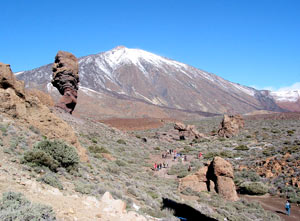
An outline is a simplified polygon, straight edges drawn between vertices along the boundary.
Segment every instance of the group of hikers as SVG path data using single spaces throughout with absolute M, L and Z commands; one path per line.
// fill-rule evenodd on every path
M 168 168 L 169 164 L 168 166 L 168 163 L 162 162 L 164 163 L 158 163 L 160 164 L 154 163 L 154 169 L 153 167 L 154 171 L 158 171 L 163 168 Z
M 187 162 L 188 160 L 188 159 L 187 155 L 181 154 L 183 153 L 178 153 L 177 151 L 173 149 L 170 149 L 163 153 L 162 154 L 162 159 L 166 159 L 170 157 L 169 156 L 171 157 L 172 161 L 176 161 L 177 160 L 182 162 Z M 158 171 L 163 168 L 168 168 L 168 163 L 164 162 L 162 163 L 154 163 L 153 169 L 154 171 Z M 200 152 L 197 154 L 197 158 L 200 159 L 201 159 L 203 155 L 202 152 Z M 191 171 L 191 166 L 189 166 L 188 169 L 188 171 Z

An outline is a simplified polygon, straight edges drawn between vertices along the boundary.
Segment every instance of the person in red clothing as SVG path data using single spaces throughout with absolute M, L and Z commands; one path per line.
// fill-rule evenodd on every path
M 155 162 L 154 167 L 154 171 L 158 170 L 157 169 L 157 164 Z
M 202 156 L 202 152 L 199 152 L 198 156 L 199 160 Z

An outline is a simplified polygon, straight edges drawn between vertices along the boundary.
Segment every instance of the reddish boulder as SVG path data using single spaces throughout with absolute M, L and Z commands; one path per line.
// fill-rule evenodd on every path
M 179 190 L 181 191 L 187 188 L 189 188 L 197 192 L 208 191 L 207 184 L 207 180 L 208 182 L 206 175 L 208 168 L 207 166 L 201 168 L 194 174 L 189 175 L 179 180 Z
M 222 137 L 226 137 L 228 138 L 237 135 L 239 132 L 244 126 L 244 122 L 243 118 L 239 115 L 234 115 L 236 116 L 230 115 L 232 116 L 224 115 L 224 117 L 220 125 L 220 127 L 217 133 L 218 133 L 218 135 Z
M 57 88 L 61 95 L 64 95 L 56 106 L 62 109 L 71 114 L 75 108 L 77 101 L 77 95 L 79 79 L 78 70 L 78 61 L 76 57 L 72 54 L 68 52 L 63 51 L 59 51 L 55 57 L 55 61 L 52 68 L 53 74 L 53 78 L 52 82 L 53 86 Z
M 220 157 L 215 157 L 211 163 L 208 168 L 207 175 L 208 180 L 212 180 L 215 186 L 214 187 L 215 191 L 226 199 L 229 200 L 234 201 L 238 200 L 238 198 L 235 185 L 233 179 L 234 178 L 232 165 L 227 161 Z
M 195 126 L 193 125 L 184 125 L 183 123 L 177 122 L 176 124 L 175 122 L 174 129 L 179 131 L 179 138 L 183 140 L 187 138 L 195 138 L 197 139 L 203 137 L 205 136 L 202 133 L 198 132 Z
M 187 188 L 189 188 L 197 192 L 205 191 L 216 192 L 226 199 L 232 201 L 238 200 L 238 195 L 237 197 L 236 188 L 232 178 L 234 178 L 232 165 L 227 161 L 219 157 L 215 157 L 213 161 L 207 166 L 201 168 L 194 174 L 189 175 L 184 178 L 180 179 L 179 184 L 179 190 L 182 191 Z

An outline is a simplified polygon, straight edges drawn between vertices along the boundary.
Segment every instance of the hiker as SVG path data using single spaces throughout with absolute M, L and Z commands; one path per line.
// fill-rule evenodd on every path
M 198 158 L 200 159 L 202 156 L 202 152 L 199 152 Z
M 285 205 L 286 213 L 289 217 L 290 216 L 290 212 L 291 206 L 288 200 L 287 200 Z
M 155 162 L 154 167 L 154 171 L 158 170 L 157 169 L 157 164 Z
M 184 155 L 184 161 L 187 161 L 187 157 L 188 156 Z
M 191 170 L 191 165 L 189 165 L 188 170 L 189 173 Z

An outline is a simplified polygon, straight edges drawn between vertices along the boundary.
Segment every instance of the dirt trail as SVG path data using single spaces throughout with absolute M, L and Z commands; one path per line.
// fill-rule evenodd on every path
M 280 216 L 283 220 L 288 221 L 299 221 L 300 219 L 300 207 L 295 204 L 291 204 L 291 215 L 289 216 L 285 215 L 285 210 L 284 205 L 285 207 L 286 200 L 278 197 L 264 196 L 239 196 L 248 200 L 249 201 L 255 201 L 260 203 L 264 209 L 271 211 L 275 213 Z
M 168 164 L 168 168 L 163 168 L 158 171 L 155 171 L 155 174 L 160 177 L 168 178 L 172 178 L 176 179 L 176 175 L 168 175 L 167 172 L 172 166 L 180 162 L 184 163 L 182 164 L 185 165 L 189 165 L 191 160 L 195 158 L 191 156 L 187 156 L 187 161 L 182 161 L 180 157 L 175 160 L 174 159 L 174 155 L 172 154 L 173 155 L 168 154 L 167 157 L 168 158 L 162 158 L 162 155 L 160 155 L 164 152 L 160 152 L 162 153 L 159 155 L 154 155 L 150 156 L 151 161 L 148 163 L 151 163 L 153 169 L 153 167 L 154 163 L 158 163 L 156 164 L 163 163 Z

